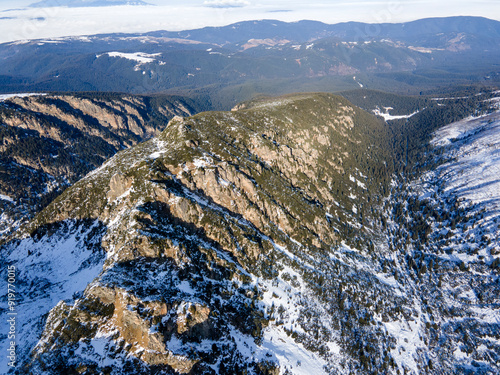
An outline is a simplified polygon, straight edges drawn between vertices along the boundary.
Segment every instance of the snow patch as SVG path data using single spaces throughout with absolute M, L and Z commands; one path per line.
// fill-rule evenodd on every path
M 14 202 L 14 198 L 13 200 L 11 197 L 1 194 L 0 195 L 0 200 L 6 200 L 4 201 Z
M 200 168 L 207 167 L 209 165 L 206 160 L 199 158 L 197 158 L 193 160 L 193 164 L 198 168 Z
M 40 96 L 44 96 L 47 94 L 41 93 L 17 93 L 13 94 L 1 94 L 0 97 L 0 101 L 4 101 L 11 98 L 17 97 L 21 97 Z
M 354 177 L 351 175 L 349 175 L 349 177 L 350 181 L 354 182 L 360 187 L 366 190 L 366 185 L 362 182 L 358 180 Z
M 159 158 L 162 154 L 161 152 L 156 152 L 149 155 L 150 160 L 151 159 L 155 159 Z
M 418 366 L 416 361 L 418 350 L 422 350 L 425 349 L 425 345 L 421 338 L 421 324 L 420 319 L 413 321 L 396 321 L 384 323 L 388 333 L 392 335 L 397 341 L 396 348 L 391 351 L 392 356 L 400 369 L 404 373 L 403 367 L 409 367 L 413 374 L 419 374 Z
M 125 59 L 137 62 L 138 63 L 134 68 L 135 71 L 139 71 L 141 66 L 145 64 L 152 63 L 156 61 L 158 56 L 161 56 L 161 53 L 150 54 L 142 52 L 129 53 L 117 52 L 108 52 L 100 55 L 96 55 L 96 58 L 99 58 L 104 55 L 108 55 L 110 57 L 124 58 Z M 167 64 L 163 61 L 158 61 L 161 66 Z M 145 72 L 142 73 L 145 74 Z
M 365 86 L 363 84 L 356 80 L 356 76 L 353 76 L 353 80 L 362 88 Z
M 263 342 L 260 348 L 260 356 L 264 359 L 266 358 L 265 354 L 270 353 L 271 357 L 277 359 L 281 368 L 287 368 L 294 375 L 327 374 L 324 368 L 326 361 L 314 353 L 305 349 L 303 345 L 295 342 L 291 337 L 286 334 L 282 328 L 272 327 L 275 329 L 265 330 L 263 338 Z M 335 343 L 330 343 L 336 352 L 341 350 Z
M 156 57 L 161 55 L 161 53 L 149 54 L 141 52 L 132 53 L 112 52 L 108 52 L 107 55 L 111 57 L 116 57 L 123 58 L 141 63 L 142 64 L 154 62 Z M 103 55 L 99 55 L 95 57 L 99 57 Z
M 420 111 L 418 110 L 408 115 L 390 115 L 389 110 L 394 108 L 388 107 L 384 108 L 386 112 L 382 112 L 378 107 L 372 111 L 372 112 L 377 116 L 383 117 L 385 121 L 395 120 L 402 119 L 406 119 L 411 117 L 419 113 Z

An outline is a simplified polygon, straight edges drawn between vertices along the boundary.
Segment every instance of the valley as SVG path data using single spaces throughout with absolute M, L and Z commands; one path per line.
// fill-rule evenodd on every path
M 5 95 L 0 102 L 0 190 L 1 194 L 0 205 L 2 212 L 0 216 L 0 238 L 12 233 L 22 223 L 31 218 L 66 188 L 97 167 L 118 151 L 134 145 L 159 133 L 170 119 L 177 115 L 190 115 L 200 111 L 194 102 L 186 98 L 171 96 L 148 97 L 89 93 L 76 95 Z

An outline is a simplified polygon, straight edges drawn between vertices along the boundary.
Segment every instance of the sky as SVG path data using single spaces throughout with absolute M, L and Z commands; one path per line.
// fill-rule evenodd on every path
M 143 32 L 159 30 L 179 31 L 210 26 L 222 26 L 245 20 L 274 19 L 289 22 L 307 19 L 331 23 L 354 21 L 373 23 L 388 22 L 392 23 L 412 21 L 420 18 L 465 15 L 480 16 L 500 20 L 500 1 L 496 0 L 469 1 L 463 0 L 384 0 L 336 0 L 330 1 L 262 0 L 144 0 L 151 6 L 122 6 L 87 8 L 70 8 L 64 7 L 42 8 L 27 8 L 34 0 L 0 0 L 0 43 L 18 40 L 35 39 L 117 32 Z

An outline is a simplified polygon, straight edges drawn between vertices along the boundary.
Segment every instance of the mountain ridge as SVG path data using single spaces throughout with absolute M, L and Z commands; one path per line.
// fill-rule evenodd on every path
M 23 296 L 35 296 L 42 282 L 58 299 L 37 313 L 38 323 L 28 322 L 20 326 L 37 334 L 26 339 L 23 371 L 47 374 L 78 373 L 252 374 L 359 373 L 457 373 L 473 367 L 484 373 L 496 372 L 498 322 L 483 319 L 489 311 L 497 317 L 498 266 L 495 262 L 495 213 L 484 215 L 480 207 L 466 211 L 463 201 L 442 187 L 449 181 L 422 175 L 436 165 L 445 166 L 451 156 L 430 147 L 431 133 L 443 123 L 424 123 L 425 111 L 408 119 L 386 122 L 356 107 L 343 98 L 329 94 L 305 93 L 251 101 L 230 112 L 203 112 L 189 118 L 174 118 L 159 136 L 121 152 L 65 191 L 0 251 L 10 264 L 18 264 Z M 64 290 L 59 292 L 50 274 L 37 282 L 23 267 L 50 267 L 37 259 L 45 252 L 60 252 L 75 243 L 73 252 L 80 262 L 79 271 L 87 275 L 85 291 L 74 286 L 70 274 L 58 280 Z M 429 114 L 451 119 L 456 101 L 443 99 Z M 470 126 L 480 133 L 497 122 L 495 113 Z M 471 248 L 458 245 L 468 236 L 483 238 Z M 479 114 L 477 103 L 471 102 L 469 112 Z M 421 194 L 421 186 L 432 193 Z M 461 142 L 475 142 L 466 136 Z
M 200 107 L 191 99 L 175 96 L 140 97 L 131 95 L 115 94 L 80 93 L 55 95 L 51 94 L 6 97 L 0 104 L 1 137 L 0 152 L 0 192 L 4 198 L 0 202 L 2 209 L 0 231 L 2 237 L 16 229 L 19 224 L 39 211 L 67 187 L 101 164 L 119 150 L 132 146 L 157 134 L 173 116 L 182 114 L 187 115 L 196 113 Z
M 202 113 L 191 119 L 174 119 L 158 139 L 149 141 L 136 148 L 123 151 L 61 195 L 36 220 L 34 238 L 43 239 L 50 232 L 57 236 L 60 227 L 64 231 L 66 219 L 89 220 L 94 223 L 96 219 L 109 227 L 108 232 L 103 238 L 102 243 L 108 253 L 104 266 L 103 283 L 93 284 L 101 286 L 87 288 L 88 298 L 103 301 L 104 305 L 75 304 L 73 308 L 62 305 L 51 313 L 50 322 L 59 321 L 61 313 L 69 318 L 68 323 L 75 326 L 69 330 L 84 333 L 77 327 L 87 323 L 72 320 L 81 314 L 76 309 L 100 308 L 109 305 L 111 296 L 128 289 L 119 276 L 120 268 L 132 264 L 150 274 L 155 279 L 153 267 L 159 267 L 170 274 L 171 262 L 162 260 L 162 253 L 180 266 L 184 264 L 193 274 L 201 274 L 196 285 L 185 279 L 185 272 L 175 272 L 180 281 L 178 288 L 189 290 L 203 288 L 231 288 L 224 279 L 232 274 L 235 282 L 250 283 L 251 277 L 246 270 L 259 258 L 264 262 L 253 270 L 266 279 L 275 274 L 274 267 L 267 257 L 288 256 L 282 244 L 296 247 L 287 235 L 304 236 L 304 246 L 323 247 L 322 242 L 334 240 L 321 226 L 329 227 L 328 218 L 324 213 L 318 216 L 319 223 L 300 218 L 309 214 L 299 207 L 323 211 L 322 207 L 313 202 L 320 196 L 300 192 L 308 186 L 298 180 L 292 185 L 286 180 L 295 178 L 289 174 L 280 177 L 280 173 L 272 172 L 274 158 L 293 158 L 293 154 L 308 163 L 317 161 L 318 155 L 308 156 L 305 150 L 310 150 L 306 144 L 290 153 L 280 137 L 272 132 L 264 138 L 256 111 L 267 112 L 277 105 L 276 125 L 285 132 L 281 120 L 291 125 L 307 114 L 326 118 L 319 111 L 329 104 L 332 111 L 353 115 L 345 99 L 323 95 L 302 95 L 297 97 L 268 101 L 269 108 L 260 107 L 227 113 Z M 194 305 L 191 314 L 194 321 L 186 320 L 189 330 L 183 329 L 182 304 L 178 305 L 181 310 L 172 323 L 177 327 L 171 346 L 179 361 L 163 350 L 149 358 L 138 356 L 151 365 L 159 361 L 182 372 L 184 368 L 199 372 L 208 371 L 210 367 L 202 345 L 199 354 L 178 356 L 184 351 L 174 345 L 175 337 L 192 340 L 191 324 L 200 324 L 202 338 L 219 337 L 215 344 L 224 352 L 227 344 L 236 349 L 235 356 L 224 365 L 232 373 L 243 366 L 242 357 L 249 356 L 239 347 L 234 347 L 225 337 L 235 330 L 258 340 L 267 321 L 258 301 L 248 297 L 248 292 L 254 287 L 242 285 L 243 289 L 230 292 L 228 301 L 221 300 L 222 306 L 195 291 L 196 299 L 188 298 Z M 250 138 L 237 136 L 238 142 L 216 150 L 212 148 L 217 142 L 204 142 L 196 129 L 206 136 L 228 141 L 228 134 L 238 134 L 233 127 L 249 132 Z M 36 349 L 34 366 L 51 361 L 53 369 L 62 364 L 65 349 L 58 354 L 59 358 L 45 355 L 45 343 Z M 247 366 L 257 373 L 276 373 L 274 363 L 253 358 Z M 113 315 L 109 324 L 117 324 L 126 342 L 133 339 L 126 325 L 122 327 Z M 349 117 L 338 119 L 338 132 L 352 131 Z M 52 350 L 67 340 L 57 335 L 53 338 L 46 337 L 43 342 L 51 343 Z M 301 108 L 287 120 L 280 111 L 281 106 Z M 230 161 L 248 147 L 255 156 L 246 156 L 236 165 Z M 204 270 L 204 263 L 195 262 L 202 254 L 212 260 L 209 264 L 214 270 Z M 143 240 L 129 238 L 130 234 L 123 231 L 123 224 L 135 233 L 135 226 Z M 282 187 L 291 197 L 276 207 L 272 197 L 283 200 Z M 168 301 L 176 301 L 175 293 L 168 298 L 168 288 L 159 293 Z M 226 124 L 214 133 L 214 126 L 223 119 L 230 121 Z M 266 173 L 266 177 L 255 180 L 257 170 Z M 245 305 L 228 303 L 233 299 L 247 301 Z M 158 336 L 154 335 L 142 345 L 151 345 Z M 217 329 L 224 320 L 230 323 L 229 327 Z M 161 328 L 166 340 L 172 333 Z M 384 124 L 374 117 L 369 117 L 374 124 Z M 140 273 L 133 276 L 138 284 L 142 277 Z M 236 190 L 235 195 L 227 187 L 233 184 Z M 311 112 L 303 112 L 311 106 L 318 109 Z M 166 244 L 156 249 L 155 241 Z M 130 162 L 135 160 L 135 167 L 129 170 Z M 46 333 L 50 336 L 54 333 L 49 327 Z M 62 328 L 63 337 L 70 332 Z M 81 194 L 81 201 L 72 195 Z M 218 371 L 225 373 L 221 364 Z M 151 177 L 141 177 L 144 172 Z M 147 296 L 140 293 L 142 301 Z M 172 308 L 167 301 L 167 311 Z M 185 178 L 182 171 L 189 171 Z M 107 322 L 106 313 L 101 317 Z M 225 318 L 216 318 L 220 313 Z M 156 295 L 152 290 L 150 298 Z M 199 148 L 206 149 L 201 154 Z M 114 276 L 106 276 L 110 271 Z M 317 141 L 324 142 L 320 136 Z M 190 296 L 183 293 L 178 296 Z M 33 241 L 28 238 L 22 241 Z
M 3 92 L 92 91 L 132 92 L 141 94 L 159 92 L 195 97 L 212 104 L 212 109 L 227 110 L 239 103 L 259 94 L 278 95 L 300 91 L 325 91 L 336 92 L 362 87 L 371 89 L 388 90 L 401 94 L 416 94 L 449 85 L 484 85 L 493 87 L 498 84 L 499 77 L 496 65 L 500 35 L 500 22 L 481 18 L 462 18 L 429 19 L 403 24 L 367 24 L 353 23 L 329 25 L 307 21 L 288 23 L 267 20 L 243 22 L 224 27 L 174 32 L 163 31 L 137 34 L 109 34 L 15 42 L 0 45 L 0 57 L 4 58 L 0 71 L 0 81 Z

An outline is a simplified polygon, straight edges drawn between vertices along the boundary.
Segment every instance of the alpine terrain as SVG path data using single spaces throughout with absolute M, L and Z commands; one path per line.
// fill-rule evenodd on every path
M 0 101 L 0 238 L 16 230 L 20 224 L 26 221 L 43 208 L 66 188 L 97 167 L 117 152 L 158 134 L 164 129 L 167 122 L 176 115 L 190 115 L 200 111 L 200 106 L 186 98 L 174 96 L 139 96 L 116 94 L 81 93 L 68 95 L 26 94 L 2 95 Z
M 16 267 L 16 348 L 15 368 L 4 359 L 9 349 L 8 325 L 0 325 L 0 372 L 22 374 L 254 374 L 496 374 L 500 372 L 500 183 L 499 177 L 500 117 L 497 91 L 485 90 L 461 95 L 399 99 L 395 96 L 364 90 L 342 94 L 303 93 L 245 101 L 229 111 L 177 114 L 161 132 L 157 125 L 137 131 L 102 125 L 87 133 L 121 151 L 69 187 L 28 222 L 3 239 L 0 252 L 8 267 Z M 145 104 L 139 98 L 91 99 L 72 96 L 12 99 L 6 108 L 28 117 L 33 109 L 63 100 L 65 111 L 53 109 L 53 117 L 68 116 L 71 108 L 86 117 L 96 105 L 109 112 L 116 105 L 130 117 Z M 10 308 L 7 288 L 0 295 L 2 317 Z M 145 133 L 156 136 L 139 144 Z

